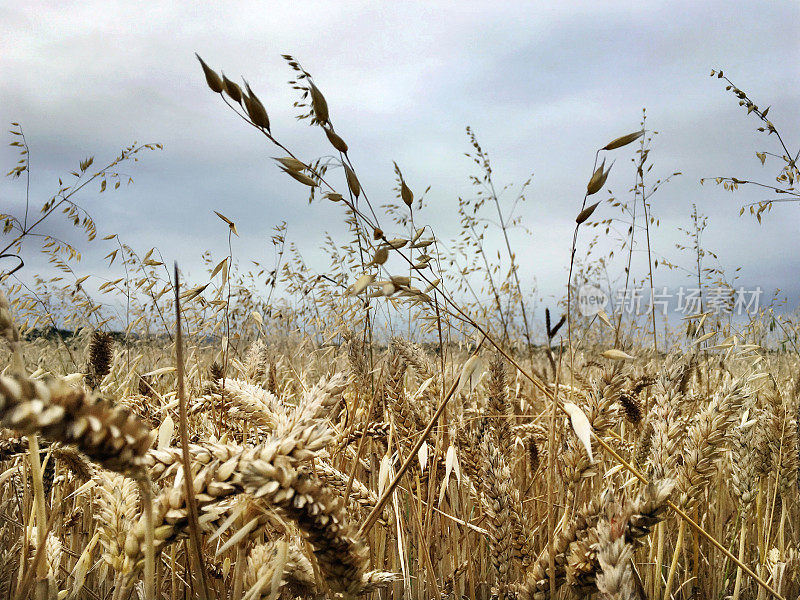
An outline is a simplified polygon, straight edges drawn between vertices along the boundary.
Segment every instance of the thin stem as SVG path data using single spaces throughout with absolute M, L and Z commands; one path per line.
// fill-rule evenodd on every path
M 184 490 L 187 501 L 189 530 L 194 560 L 199 571 L 201 583 L 200 594 L 201 600 L 208 600 L 210 597 L 203 558 L 199 529 L 199 517 L 193 482 L 193 478 L 189 453 L 187 400 L 184 389 L 184 373 L 183 340 L 181 328 L 181 317 L 179 291 L 180 283 L 177 262 L 174 267 L 175 286 L 174 284 L 176 316 L 176 346 L 177 380 L 180 418 L 179 431 L 182 449 L 182 464 L 184 472 Z

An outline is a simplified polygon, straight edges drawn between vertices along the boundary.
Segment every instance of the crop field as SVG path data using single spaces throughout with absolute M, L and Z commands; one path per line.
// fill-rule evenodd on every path
M 800 390 L 797 324 L 786 314 L 762 308 L 735 320 L 712 303 L 710 290 L 726 285 L 725 307 L 737 303 L 736 287 L 711 267 L 702 236 L 707 221 L 695 208 L 685 239 L 700 296 L 694 310 L 679 322 L 661 318 L 654 309 L 637 316 L 592 305 L 604 292 L 591 287 L 604 265 L 579 244 L 617 224 L 607 217 L 613 210 L 627 218 L 618 254 L 647 256 L 645 273 L 626 271 L 625 288 L 655 289 L 650 198 L 665 181 L 648 178 L 652 135 L 643 113 L 640 128 L 612 140 L 598 140 L 594 164 L 583 165 L 584 196 L 574 200 L 574 232 L 563 296 L 534 319 L 507 231 L 520 223 L 500 201 L 491 161 L 472 130 L 468 129 L 477 198 L 459 202 L 460 236 L 449 246 L 417 213 L 425 193 L 412 187 L 396 163 L 390 200 L 373 200 L 361 180 L 344 135 L 334 128 L 336 110 L 297 58 L 285 56 L 301 119 L 319 133 L 325 160 L 301 157 L 275 132 L 256 80 L 238 84 L 198 56 L 195 77 L 219 103 L 220 117 L 257 133 L 279 168 L 270 176 L 289 180 L 311 204 L 337 203 L 350 237 L 326 243 L 330 270 L 313 272 L 287 239 L 285 223 L 269 231 L 274 262 L 206 253 L 204 277 L 191 280 L 156 249 L 143 249 L 120 233 L 105 236 L 115 246 L 105 260 L 118 276 L 91 280 L 77 260 L 101 234 L 79 202 L 86 185 L 109 194 L 126 179 L 126 165 L 159 149 L 159 144 L 130 145 L 111 161 L 84 158 L 41 206 L 29 197 L 24 214 L 0 214 L 5 226 L 0 246 L 0 598 L 123 600 L 346 598 L 438 600 L 461 599 L 795 599 L 800 593 L 800 515 L 798 421 Z M 720 70 L 710 74 L 773 149 L 757 156 L 780 170 L 768 185 L 730 177 L 708 182 L 731 191 L 756 184 L 795 200 L 798 168 L 771 116 Z M 23 184 L 36 176 L 23 123 L 13 123 L 10 135 L 20 161 L 8 175 Z M 625 200 L 604 194 L 613 162 L 632 162 L 635 182 Z M 485 245 L 482 210 L 497 212 L 504 269 Z M 41 249 L 58 276 L 32 277 L 22 247 Z M 47 227 L 65 221 L 86 239 L 78 243 L 64 241 Z M 216 214 L 229 242 L 240 233 L 223 207 Z M 745 208 L 758 220 L 770 218 L 771 200 Z

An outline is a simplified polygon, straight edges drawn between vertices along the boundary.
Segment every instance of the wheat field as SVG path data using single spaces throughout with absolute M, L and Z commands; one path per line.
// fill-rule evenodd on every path
M 108 236 L 118 247 L 106 258 L 124 274 L 91 290 L 77 268 L 80 248 L 44 234 L 43 223 L 61 213 L 93 243 L 98 229 L 77 203 L 78 192 L 91 181 L 104 192 L 120 185 L 120 165 L 159 145 L 131 146 L 99 170 L 88 157 L 58 194 L 43 204 L 38 221 L 5 215 L 4 254 L 20 255 L 23 243 L 39 243 L 64 276 L 27 285 L 3 271 L 0 289 L 0 332 L 4 340 L 0 392 L 0 597 L 20 599 L 268 599 L 288 598 L 528 599 L 794 599 L 800 592 L 798 469 L 799 354 L 793 346 L 768 347 L 775 314 L 762 311 L 738 328 L 703 307 L 669 336 L 653 314 L 635 321 L 601 311 L 590 318 L 577 311 L 575 294 L 596 267 L 576 252 L 578 236 L 609 224 L 597 208 L 621 203 L 592 199 L 606 183 L 615 153 L 634 153 L 637 181 L 630 203 L 640 205 L 649 228 L 648 132 L 643 116 L 641 129 L 600 146 L 576 211 L 569 278 L 557 323 L 547 310 L 543 335 L 534 329 L 507 234 L 508 271 L 491 268 L 474 205 L 462 204 L 460 249 L 475 265 L 454 269 L 440 238 L 414 214 L 420 202 L 395 163 L 395 203 L 381 206 L 369 200 L 323 94 L 296 58 L 286 55 L 301 118 L 321 130 L 335 158 L 305 162 L 273 135 L 267 109 L 248 83 L 241 86 L 198 59 L 209 89 L 280 155 L 275 162 L 315 202 L 338 202 L 352 237 L 344 244 L 330 240 L 331 270 L 315 275 L 286 240 L 284 224 L 272 230 L 275 263 L 244 272 L 236 256 L 207 257 L 208 278 L 189 282 L 154 249 L 145 253 L 120 235 Z M 469 129 L 480 205 L 497 203 L 489 158 Z M 766 134 L 778 133 L 764 111 L 720 72 L 714 71 Z M 24 130 L 15 122 L 12 134 L 22 156 L 11 177 L 30 177 Z M 788 151 L 776 185 L 793 196 L 797 168 Z M 700 270 L 702 217 L 694 216 L 699 288 L 713 275 Z M 217 212 L 227 236 L 238 236 L 236 223 Z M 732 190 L 752 182 L 722 177 L 716 183 Z M 749 207 L 759 221 L 772 206 L 765 203 Z M 125 309 L 122 319 L 103 309 L 111 302 Z M 278 281 L 294 302 L 279 298 Z M 641 277 L 653 287 L 653 268 Z M 267 292 L 252 283 L 267 277 Z

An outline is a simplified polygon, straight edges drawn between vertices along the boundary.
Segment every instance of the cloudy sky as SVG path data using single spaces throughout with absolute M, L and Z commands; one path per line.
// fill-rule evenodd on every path
M 281 174 L 269 157 L 277 154 L 255 130 L 244 125 L 206 86 L 194 53 L 232 78 L 245 77 L 268 108 L 275 136 L 307 160 L 331 153 L 321 131 L 295 120 L 297 93 L 285 83 L 293 76 L 280 54 L 297 56 L 326 96 L 338 132 L 346 139 L 363 185 L 378 204 L 394 198 L 393 159 L 402 167 L 407 182 L 418 193 L 430 185 L 429 210 L 418 217 L 447 242 L 458 232 L 457 198 L 474 195 L 468 177 L 476 171 L 462 153 L 470 150 L 464 128 L 470 124 L 492 158 L 497 184 L 519 184 L 535 174 L 520 215 L 531 234 L 512 233 L 525 287 L 549 303 L 564 290 L 572 230 L 597 148 L 618 136 L 636 130 L 645 106 L 648 128 L 659 132 L 652 141 L 650 183 L 677 170 L 682 173 L 652 197 L 653 212 L 661 221 L 651 240 L 654 253 L 690 268 L 692 257 L 675 249 L 694 203 L 710 219 L 703 242 L 728 270 L 741 266 L 740 283 L 770 290 L 781 287 L 794 307 L 800 298 L 799 205 L 780 205 L 761 224 L 737 214 L 741 205 L 770 197 L 748 188 L 732 195 L 713 185 L 699 186 L 700 177 L 730 175 L 771 183 L 778 169 L 760 166 L 755 151 L 780 152 L 776 140 L 755 132 L 757 124 L 709 72 L 720 68 L 760 106 L 771 105 L 770 116 L 793 153 L 800 149 L 800 30 L 800 4 L 794 1 L 622 2 L 314 2 L 138 3 L 105 1 L 1 3 L 0 120 L 21 122 L 31 148 L 33 205 L 39 205 L 56 190 L 57 180 L 91 154 L 100 165 L 133 141 L 162 143 L 165 148 L 123 168 L 136 182 L 110 195 L 88 190 L 78 200 L 97 220 L 100 236 L 115 232 L 141 252 L 158 245 L 164 257 L 200 278 L 202 249 L 226 253 L 226 228 L 212 212 L 218 210 L 238 224 L 234 253 L 242 259 L 271 260 L 270 229 L 287 220 L 289 241 L 297 243 L 314 268 L 327 268 L 319 250 L 325 231 L 344 244 L 347 238 L 339 206 L 307 203 L 305 188 Z M 633 146 L 618 151 L 607 185 L 617 197 L 630 199 Z M 78 243 L 85 254 L 82 272 L 109 277 L 100 258 L 113 249 L 111 242 Z M 0 209 L 19 214 L 24 204 L 24 181 L 6 179 L 0 183 Z M 17 163 L 16 151 L 4 145 L 0 153 L 5 173 Z M 658 269 L 656 282 L 676 287 L 687 280 Z M 26 253 L 29 274 L 44 269 L 31 244 Z M 54 220 L 51 231 L 77 238 Z M 599 245 L 608 250 L 618 241 L 604 238 Z M 598 216 L 618 216 L 606 205 Z M 495 230 L 488 246 L 500 243 Z

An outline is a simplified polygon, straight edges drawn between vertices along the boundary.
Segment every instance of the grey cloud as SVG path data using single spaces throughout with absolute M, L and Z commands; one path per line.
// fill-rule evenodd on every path
M 430 184 L 432 209 L 422 214 L 445 239 L 457 231 L 455 198 L 471 194 L 465 125 L 471 124 L 493 160 L 499 182 L 520 182 L 535 173 L 523 214 L 534 235 L 514 234 L 527 284 L 537 280 L 542 296 L 558 295 L 565 282 L 572 228 L 597 146 L 637 127 L 643 105 L 648 108 L 648 126 L 661 132 L 653 142 L 654 177 L 681 170 L 683 174 L 654 197 L 654 212 L 664 220 L 653 236 L 654 248 L 679 261 L 673 246 L 694 202 L 711 219 L 705 240 L 727 266 L 742 266 L 742 277 L 782 286 L 797 299 L 796 260 L 785 254 L 800 221 L 794 206 L 778 207 L 762 226 L 736 216 L 740 204 L 764 197 L 745 190 L 734 197 L 712 186 L 699 187 L 699 177 L 720 174 L 749 175 L 768 182 L 774 174 L 757 163 L 753 152 L 774 147 L 774 140 L 761 137 L 718 80 L 707 78 L 710 68 L 719 66 L 762 103 L 774 105 L 771 114 L 796 145 L 798 95 L 786 85 L 796 79 L 798 5 L 787 1 L 755 6 L 744 2 L 562 3 L 356 3 L 226 4 L 162 3 L 145 9 L 128 2 L 83 3 L 67 12 L 56 3 L 40 2 L 9 10 L 0 30 L 10 49 L 0 59 L 0 74 L 4 82 L 2 119 L 22 121 L 33 148 L 35 192 L 40 199 L 52 190 L 56 178 L 90 153 L 107 159 L 132 140 L 164 142 L 165 151 L 144 155 L 138 164 L 125 166 L 137 183 L 112 197 L 83 196 L 102 231 L 123 231 L 141 251 L 154 244 L 198 274 L 201 248 L 225 252 L 225 235 L 212 210 L 220 210 L 240 224 L 239 253 L 259 255 L 274 223 L 289 221 L 289 237 L 315 258 L 325 230 L 345 241 L 339 207 L 306 204 L 305 191 L 280 174 L 269 158 L 277 152 L 228 112 L 205 86 L 193 52 L 233 78 L 244 75 L 267 105 L 277 136 L 307 158 L 329 150 L 320 132 L 294 120 L 295 93 L 285 83 L 291 76 L 279 54 L 291 52 L 313 73 L 328 98 L 336 124 L 349 143 L 363 183 L 378 205 L 393 198 L 391 160 L 397 160 L 417 193 Z M 617 196 L 625 196 L 632 180 L 631 152 L 622 150 L 609 183 Z M 0 197 L 20 203 L 20 182 L 0 182 Z M 105 247 L 87 246 L 87 264 L 100 266 Z M 3 148 L 2 164 L 13 165 L 16 154 Z M 667 282 L 679 277 L 658 273 Z

